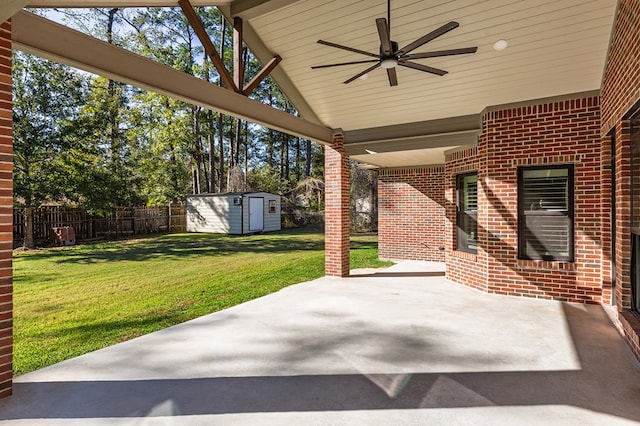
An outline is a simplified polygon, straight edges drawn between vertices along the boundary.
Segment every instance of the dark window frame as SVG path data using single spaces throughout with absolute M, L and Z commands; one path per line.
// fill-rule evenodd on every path
M 544 165 L 518 167 L 517 175 L 518 205 L 518 258 L 525 260 L 538 260 L 575 262 L 575 237 L 574 233 L 575 223 L 575 183 L 574 164 L 546 164 Z M 568 189 L 567 211 L 525 210 L 524 200 L 525 196 L 524 189 L 524 172 L 530 170 L 551 170 L 554 169 L 567 169 Z M 568 256 L 550 256 L 542 255 L 538 256 L 526 254 L 526 249 L 525 229 L 526 221 L 524 220 L 526 216 L 560 216 L 568 218 L 568 240 L 569 251 Z
M 473 254 L 477 254 L 477 243 L 478 239 L 477 224 L 477 219 L 478 209 L 465 211 L 463 209 L 463 199 L 462 195 L 464 190 L 464 181 L 466 177 L 472 176 L 476 176 L 476 187 L 478 174 L 477 171 L 473 171 L 456 175 L 456 250 Z M 476 248 L 471 248 L 463 243 L 469 240 L 464 236 L 468 234 L 468 230 L 463 229 L 461 226 L 464 222 L 464 216 L 471 216 L 474 220 L 475 227 L 474 231 L 476 244 Z

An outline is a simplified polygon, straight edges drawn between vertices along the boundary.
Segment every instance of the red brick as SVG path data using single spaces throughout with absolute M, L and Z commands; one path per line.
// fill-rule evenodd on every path
M 325 267 L 325 275 L 348 277 L 350 268 L 349 244 L 350 230 L 350 215 L 349 160 L 344 150 L 342 134 L 336 133 L 332 144 L 325 146 Z
M 385 237 L 379 239 L 379 256 L 384 259 L 405 259 L 435 261 L 444 261 L 445 233 L 444 166 L 395 169 L 384 169 L 379 171 L 378 180 L 379 211 L 378 218 L 378 232 Z
M 12 227 L 7 219 L 0 227 L 5 232 L 0 232 L 0 246 L 7 248 L 0 251 L 0 347 L 0 398 L 12 395 L 12 370 L 11 355 L 13 347 L 13 335 L 12 288 L 11 284 L 12 278 L 12 271 L 11 264 L 12 254 L 10 248 L 12 244 Z M 4 54 L 0 56 L 0 114 L 3 124 L 0 128 L 0 168 L 7 173 L 0 185 L 0 189 L 6 193 L 0 197 L 0 209 L 6 210 L 12 208 L 12 199 L 11 190 L 12 186 L 11 167 L 12 136 L 10 122 L 6 123 L 6 120 L 11 118 L 11 111 L 12 107 L 11 92 L 6 90 L 11 87 L 11 63 L 10 59 L 11 47 L 11 28 L 10 23 L 6 22 L 0 26 L 0 45 L 3 49 Z

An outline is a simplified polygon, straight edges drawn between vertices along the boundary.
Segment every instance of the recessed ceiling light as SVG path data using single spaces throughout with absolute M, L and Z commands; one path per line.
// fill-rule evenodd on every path
M 496 41 L 493 46 L 494 50 L 499 51 L 501 51 L 507 48 L 508 47 L 508 43 L 506 40 L 502 39 L 497 41 Z

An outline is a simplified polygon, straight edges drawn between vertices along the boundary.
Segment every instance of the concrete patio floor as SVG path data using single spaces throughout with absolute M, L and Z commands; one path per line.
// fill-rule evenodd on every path
M 403 262 L 391 268 L 344 279 L 327 277 L 289 287 L 272 295 L 15 378 L 14 396 L 0 401 L 0 421 L 27 425 L 147 424 L 301 425 L 500 424 L 584 424 L 605 425 L 640 423 L 640 367 L 601 307 L 489 295 L 445 280 L 439 263 Z

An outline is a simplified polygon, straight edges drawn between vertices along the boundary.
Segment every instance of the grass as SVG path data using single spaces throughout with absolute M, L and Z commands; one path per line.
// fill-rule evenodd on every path
M 324 272 L 324 237 L 322 233 L 303 229 L 251 236 L 232 236 L 212 234 L 172 234 L 138 240 L 98 243 L 65 248 L 20 252 L 14 254 L 14 374 L 18 375 L 210 313 L 274 292 L 284 287 L 322 276 Z M 351 268 L 387 266 L 391 263 L 377 260 L 377 238 L 369 236 L 357 236 L 352 239 Z

